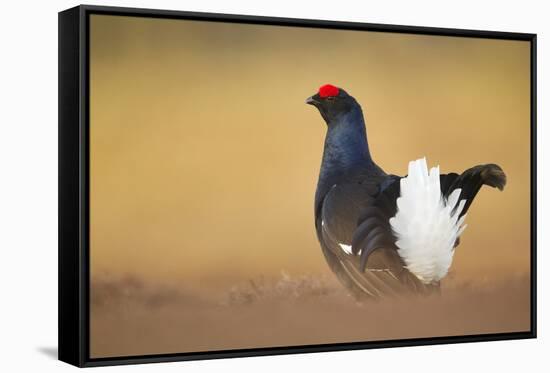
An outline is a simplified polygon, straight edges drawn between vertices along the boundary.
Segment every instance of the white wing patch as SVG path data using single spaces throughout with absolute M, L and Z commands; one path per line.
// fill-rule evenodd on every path
M 400 180 L 400 196 L 397 200 L 397 213 L 389 221 L 397 240 L 398 253 L 405 262 L 406 268 L 410 271 L 424 283 L 430 283 L 441 280 L 447 273 L 452 263 L 455 242 L 467 226 L 463 225 L 466 215 L 458 219 L 464 207 L 466 200 L 458 201 L 461 192 L 460 188 L 453 190 L 447 200 L 441 195 L 439 166 L 431 168 L 428 174 L 426 159 L 422 158 L 409 163 L 408 176 Z
M 342 244 L 344 243 L 338 243 L 338 244 L 342 250 L 346 253 L 351 255 L 352 253 L 352 245 Z M 323 220 L 321 220 L 321 226 L 324 227 L 325 225 L 325 224 Z
M 339 245 L 343 251 L 347 253 L 348 254 L 352 254 L 352 246 L 350 245 L 345 244 L 341 243 L 339 243 Z

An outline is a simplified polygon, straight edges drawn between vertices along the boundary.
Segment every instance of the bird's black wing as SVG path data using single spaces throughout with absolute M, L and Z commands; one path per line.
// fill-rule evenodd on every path
M 369 205 L 363 208 L 357 220 L 357 225 L 354 231 L 352 239 L 352 249 L 353 253 L 360 256 L 360 268 L 363 272 L 366 268 L 367 260 L 376 249 L 384 248 L 388 248 L 396 250 L 395 239 L 388 220 L 395 215 L 397 209 L 396 202 L 400 192 L 399 183 L 400 178 L 396 176 L 390 175 L 380 183 L 378 192 Z M 373 264 L 371 259 L 369 265 Z
M 316 224 L 318 236 L 326 259 L 329 265 L 339 278 L 342 283 L 358 298 L 365 296 L 378 297 L 400 293 L 406 290 L 425 288 L 422 284 L 406 269 L 395 248 L 393 236 L 386 217 L 388 207 L 384 203 L 392 204 L 385 199 L 392 197 L 382 197 L 380 192 L 385 180 L 375 180 L 371 182 L 353 183 L 333 186 L 324 199 Z M 350 251 L 343 250 L 342 245 L 351 245 Z M 356 255 L 364 250 L 368 255 Z M 369 261 L 361 261 L 368 256 Z

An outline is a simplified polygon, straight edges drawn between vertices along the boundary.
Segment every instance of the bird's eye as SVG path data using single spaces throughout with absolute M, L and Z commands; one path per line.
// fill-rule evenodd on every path
M 331 101 L 335 99 L 335 96 L 330 96 L 326 97 L 327 100 Z

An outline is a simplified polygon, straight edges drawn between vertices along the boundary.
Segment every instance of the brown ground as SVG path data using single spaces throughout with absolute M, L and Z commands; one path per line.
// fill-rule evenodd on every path
M 379 340 L 505 332 L 525 331 L 529 329 L 529 282 L 527 276 L 506 280 L 495 280 L 473 286 L 448 279 L 440 295 L 427 297 L 373 301 L 357 304 L 333 279 L 313 276 L 291 276 L 284 273 L 277 279 L 258 279 L 221 289 L 213 289 L 207 293 L 177 285 L 146 284 L 135 278 L 129 277 L 115 279 L 107 277 L 92 280 L 91 325 L 91 357 L 152 354 L 247 348 Z

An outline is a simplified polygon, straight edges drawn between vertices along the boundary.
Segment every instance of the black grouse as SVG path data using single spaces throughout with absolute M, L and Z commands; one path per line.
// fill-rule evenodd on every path
M 465 227 L 464 222 L 468 209 L 480 188 L 485 184 L 502 190 L 506 183 L 506 177 L 502 169 L 496 164 L 477 165 L 461 173 L 439 174 L 439 166 L 429 169 L 424 158 L 409 163 L 408 175 L 402 177 L 386 173 L 372 160 L 369 150 L 362 108 L 353 97 L 340 88 L 328 84 L 321 87 L 317 93 L 307 99 L 306 103 L 316 107 L 327 125 L 327 132 L 315 199 L 315 227 L 322 250 L 329 266 L 343 284 L 358 299 L 373 298 L 406 293 L 430 293 L 439 289 L 440 280 L 446 275 L 452 262 L 455 247 L 459 244 L 459 238 Z

